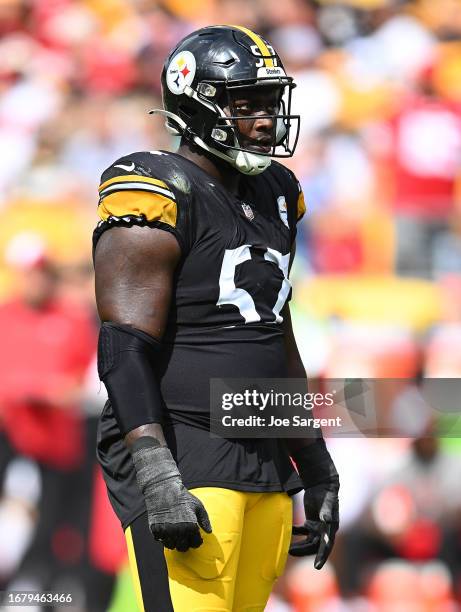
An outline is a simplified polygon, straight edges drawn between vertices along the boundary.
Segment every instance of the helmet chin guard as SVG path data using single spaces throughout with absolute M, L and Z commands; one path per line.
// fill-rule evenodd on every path
M 244 174 L 251 176 L 257 175 L 261 173 L 269 167 L 271 163 L 271 158 L 267 156 L 259 155 L 245 151 L 238 151 L 232 163 L 235 167 L 238 170 Z

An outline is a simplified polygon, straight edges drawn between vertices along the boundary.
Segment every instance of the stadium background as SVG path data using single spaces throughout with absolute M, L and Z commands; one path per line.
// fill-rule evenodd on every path
M 95 422 L 105 398 L 94 369 L 97 318 L 94 305 L 90 238 L 95 221 L 99 173 L 122 153 L 174 147 L 159 121 L 145 112 L 160 105 L 159 76 L 163 59 L 180 38 L 200 26 L 216 23 L 239 23 L 264 35 L 275 45 L 297 83 L 295 110 L 303 116 L 298 152 L 288 163 L 302 182 L 309 210 L 300 227 L 294 279 L 294 322 L 304 362 L 310 377 L 366 376 L 416 380 L 398 384 L 383 406 L 386 422 L 408 426 L 408 437 L 329 439 L 329 446 L 342 477 L 341 497 L 342 525 L 331 561 L 322 572 L 313 571 L 311 559 L 290 562 L 267 609 L 271 612 L 376 611 L 449 611 L 461 608 L 461 446 L 456 436 L 436 438 L 437 423 L 423 411 L 417 381 L 423 377 L 459 377 L 461 370 L 461 4 L 460 0 L 356 0 L 312 2 L 301 0 L 0 0 L 0 302 L 0 590 L 26 588 L 71 590 L 80 596 L 80 610 L 135 610 L 120 528 L 111 514 L 94 463 Z

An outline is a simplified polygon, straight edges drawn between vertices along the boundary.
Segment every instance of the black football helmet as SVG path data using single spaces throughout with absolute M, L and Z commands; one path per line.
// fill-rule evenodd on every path
M 211 26 L 200 29 L 189 35 L 180 42 L 166 60 L 161 77 L 164 110 L 152 110 L 167 117 L 166 126 L 171 133 L 184 136 L 209 153 L 223 159 L 245 174 L 255 175 L 265 170 L 270 164 L 272 157 L 291 157 L 295 150 L 299 133 L 299 116 L 291 114 L 291 94 L 295 85 L 292 78 L 286 75 L 282 62 L 272 46 L 251 30 L 240 26 Z M 274 125 L 272 139 L 267 152 L 261 153 L 243 147 L 237 121 L 243 119 L 232 109 L 236 94 L 262 87 L 272 87 L 277 93 L 278 103 L 273 115 L 245 115 L 245 119 L 271 118 Z

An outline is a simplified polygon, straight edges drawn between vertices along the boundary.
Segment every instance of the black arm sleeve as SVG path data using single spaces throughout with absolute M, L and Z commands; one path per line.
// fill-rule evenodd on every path
M 291 454 L 305 488 L 309 488 L 332 478 L 338 478 L 338 474 L 335 466 L 332 460 L 323 438 L 319 438 L 314 442 Z
M 161 346 L 160 342 L 148 334 L 130 326 L 105 321 L 101 326 L 98 345 L 98 371 L 100 379 L 104 382 L 119 426 L 123 435 L 145 423 L 163 423 L 164 406 L 154 368 L 154 364 Z

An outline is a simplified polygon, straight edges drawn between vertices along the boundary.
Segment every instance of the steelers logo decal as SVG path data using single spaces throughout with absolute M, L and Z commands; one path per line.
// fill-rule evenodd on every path
M 284 195 L 277 197 L 277 202 L 279 210 L 279 213 L 281 220 L 288 229 L 289 227 L 288 220 L 288 216 L 287 205 Z
M 196 70 L 196 61 L 194 55 L 188 51 L 182 51 L 173 57 L 168 67 L 166 77 L 167 86 L 172 93 L 178 95 L 182 94 L 186 86 L 191 84 L 194 78 Z

